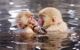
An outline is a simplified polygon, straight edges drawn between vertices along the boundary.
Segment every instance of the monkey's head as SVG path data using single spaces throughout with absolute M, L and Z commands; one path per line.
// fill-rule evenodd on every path
M 57 9 L 53 7 L 47 7 L 39 11 L 39 16 L 41 19 L 42 17 L 44 22 L 43 26 L 48 26 L 53 24 L 54 25 L 59 24 L 57 23 L 63 22 L 62 16 L 60 11 Z
M 56 30 L 64 32 L 64 31 L 68 30 L 67 24 L 63 21 L 62 15 L 60 11 L 57 9 L 53 7 L 47 7 L 39 11 L 40 22 L 45 29 L 50 30 Z
M 17 20 L 16 21 L 18 26 L 20 27 L 24 27 L 24 26 L 29 24 L 29 18 L 33 16 L 33 13 L 31 11 L 27 10 L 23 11 L 21 11 L 17 16 Z

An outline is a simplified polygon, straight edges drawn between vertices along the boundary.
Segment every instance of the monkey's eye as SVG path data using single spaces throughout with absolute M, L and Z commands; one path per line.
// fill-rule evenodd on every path
M 53 22 L 56 20 L 52 19 Z
M 43 15 L 38 15 L 41 17 L 46 17 Z

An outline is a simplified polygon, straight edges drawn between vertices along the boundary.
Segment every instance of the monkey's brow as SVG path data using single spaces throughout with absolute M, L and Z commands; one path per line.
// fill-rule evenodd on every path
M 45 16 L 43 15 L 38 15 L 41 16 Z

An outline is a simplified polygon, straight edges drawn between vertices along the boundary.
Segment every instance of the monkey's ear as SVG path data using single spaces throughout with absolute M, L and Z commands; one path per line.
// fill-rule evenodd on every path
M 52 21 L 55 23 L 53 24 L 57 24 L 63 22 L 63 19 L 59 17 L 54 16 L 52 19 Z
M 52 18 L 53 23 L 54 21 L 54 19 Z

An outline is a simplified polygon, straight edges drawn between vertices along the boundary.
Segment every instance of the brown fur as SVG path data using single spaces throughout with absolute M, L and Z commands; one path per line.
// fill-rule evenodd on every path
M 49 42 L 44 44 L 43 48 L 45 48 L 45 50 L 60 50 L 62 48 L 61 43 L 62 45 L 62 41 L 65 41 L 63 39 L 67 38 L 68 34 L 67 32 L 68 28 L 66 23 L 63 21 L 61 13 L 59 10 L 53 7 L 47 7 L 39 11 L 39 16 L 42 17 L 43 17 L 44 21 L 43 28 L 46 28 L 48 37 L 49 37 Z
M 34 25 L 33 26 L 31 22 L 30 24 L 29 18 L 32 17 L 33 14 L 29 11 L 22 11 L 22 13 L 21 11 L 17 17 L 17 27 L 21 29 L 23 29 L 24 32 L 20 34 L 22 41 L 27 41 L 25 40 L 29 41 L 27 40 L 32 40 L 33 36 L 34 38 L 35 33 L 32 29 Z M 34 24 L 35 24 L 35 23 L 34 22 Z
M 16 20 L 17 24 L 17 27 L 23 30 L 22 31 L 21 33 L 20 31 L 20 39 L 19 37 L 20 41 L 27 43 L 29 44 L 23 45 L 24 44 L 20 45 L 20 47 L 16 49 L 23 50 L 33 50 L 30 48 L 34 48 L 33 47 L 34 38 L 36 34 L 33 30 L 32 28 L 37 24 L 35 19 L 29 19 L 32 18 L 33 14 L 29 11 L 23 11 L 19 13 L 17 17 L 17 22 Z

